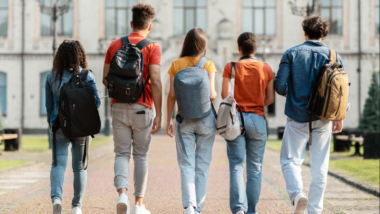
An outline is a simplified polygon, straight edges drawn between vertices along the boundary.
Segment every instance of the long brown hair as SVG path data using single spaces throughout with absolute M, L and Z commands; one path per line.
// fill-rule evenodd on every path
M 186 35 L 181 52 L 180 57 L 186 57 L 184 56 L 195 57 L 200 56 L 201 54 L 205 55 L 207 46 L 207 36 L 205 32 L 200 28 L 195 28 L 191 29 Z
M 79 74 L 79 67 L 87 68 L 86 54 L 83 47 L 79 41 L 69 40 L 64 40 L 58 49 L 53 62 L 53 68 L 52 68 L 54 80 L 55 82 L 59 82 L 58 89 L 61 84 L 64 71 L 65 70 L 71 73 L 75 74 Z

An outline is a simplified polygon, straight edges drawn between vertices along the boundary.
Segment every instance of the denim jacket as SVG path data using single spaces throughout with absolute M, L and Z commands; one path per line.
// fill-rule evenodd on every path
M 277 93 L 281 95 L 286 95 L 285 114 L 290 118 L 300 123 L 309 122 L 309 115 L 307 112 L 307 106 L 315 79 L 321 67 L 329 62 L 329 49 L 321 42 L 314 40 L 309 40 L 304 43 L 289 49 L 283 54 L 277 75 L 274 80 L 274 87 Z M 342 60 L 338 54 L 337 61 L 343 65 Z M 320 119 L 314 115 L 313 115 L 312 121 Z
M 51 71 L 48 75 L 46 79 L 45 89 L 46 93 L 46 99 L 47 119 L 47 123 L 48 121 L 50 127 L 53 125 L 58 113 L 59 107 L 60 90 L 62 86 L 70 80 L 73 74 L 65 70 L 63 74 L 62 81 L 59 87 L 60 88 L 56 88 L 58 83 L 54 81 L 53 73 Z M 99 108 L 101 103 L 100 99 L 98 95 L 98 91 L 96 86 L 95 79 L 94 75 L 90 72 L 89 71 L 86 81 L 90 83 L 94 90 L 94 94 L 96 98 L 96 103 L 98 108 Z M 83 68 L 79 68 L 80 73 L 81 72 Z

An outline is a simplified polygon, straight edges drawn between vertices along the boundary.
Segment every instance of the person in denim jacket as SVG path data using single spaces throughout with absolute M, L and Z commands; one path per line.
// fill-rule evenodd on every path
M 62 197 L 62 188 L 64 181 L 64 175 L 67 165 L 70 145 L 71 145 L 72 159 L 72 166 L 74 174 L 74 196 L 72 200 L 72 214 L 81 214 L 81 207 L 87 181 L 87 171 L 82 168 L 82 161 L 85 145 L 85 138 L 68 139 L 63 133 L 61 129 L 58 129 L 56 133 L 57 148 L 51 148 L 56 149 L 57 155 L 57 165 L 55 166 L 52 164 L 50 176 L 51 182 L 51 197 L 53 204 L 53 214 L 61 214 L 63 209 L 61 205 Z M 84 49 L 79 41 L 65 40 L 59 47 L 54 60 L 52 72 L 48 74 L 45 85 L 46 97 L 47 121 L 49 124 L 50 144 L 52 145 L 53 134 L 51 129 L 57 117 L 59 106 L 60 90 L 62 86 L 70 80 L 73 75 L 81 72 L 83 68 L 87 68 L 87 64 L 86 55 Z M 94 75 L 89 71 L 86 81 L 90 83 L 93 88 L 97 106 L 99 109 L 100 101 Z
M 312 121 L 313 133 L 312 138 L 313 143 L 310 147 L 310 159 L 312 180 L 310 184 L 308 198 L 303 192 L 303 188 L 301 172 L 301 167 L 304 160 L 306 144 L 309 139 L 309 115 L 306 109 L 312 90 L 315 79 L 321 67 L 329 63 L 329 49 L 321 42 L 327 35 L 329 31 L 329 23 L 319 16 L 316 16 L 307 18 L 303 21 L 302 26 L 305 33 L 305 42 L 286 51 L 282 57 L 278 72 L 274 82 L 274 87 L 277 93 L 286 97 L 285 113 L 288 117 L 282 143 L 280 159 L 283 173 L 286 183 L 286 187 L 291 201 L 294 206 L 293 213 L 304 213 L 306 208 L 309 214 L 314 214 L 321 213 L 323 208 L 323 196 L 326 185 L 329 160 L 331 133 L 340 133 L 343 127 L 343 121 L 335 121 L 333 127 L 331 121 L 326 121 L 313 115 Z M 337 60 L 343 65 L 342 60 L 338 54 Z

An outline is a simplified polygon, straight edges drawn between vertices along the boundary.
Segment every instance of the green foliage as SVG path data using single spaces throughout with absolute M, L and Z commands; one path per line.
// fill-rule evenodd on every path
M 379 85 L 377 80 L 376 79 L 376 74 L 374 71 L 372 75 L 371 84 L 368 93 L 368 97 L 366 100 L 363 112 L 362 117 L 360 120 L 359 127 L 360 130 L 368 132 L 379 131 L 380 129 L 380 124 L 379 117 L 380 119 L 379 106 Z

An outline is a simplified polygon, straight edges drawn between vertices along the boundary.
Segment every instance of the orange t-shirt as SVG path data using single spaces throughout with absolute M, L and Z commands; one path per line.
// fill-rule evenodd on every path
M 235 62 L 235 81 L 234 96 L 236 101 L 241 108 L 243 112 L 248 112 L 256 114 L 265 117 L 264 108 L 265 91 L 268 83 L 275 77 L 270 66 L 266 63 L 257 61 L 253 62 Z M 227 63 L 224 69 L 223 77 L 231 79 L 231 63 Z
M 175 77 L 178 72 L 184 69 L 188 66 L 190 67 L 194 67 L 199 62 L 200 58 L 201 57 L 189 57 L 185 56 L 187 57 L 182 57 L 172 61 L 171 67 L 169 68 L 168 73 L 171 77 Z M 217 72 L 215 66 L 215 64 L 210 60 L 209 60 L 205 63 L 204 68 L 208 73 L 212 73 Z
M 143 81 L 145 81 L 149 73 L 149 65 L 155 64 L 160 65 L 161 59 L 161 53 L 160 46 L 155 43 L 151 43 L 141 50 L 144 57 L 144 68 Z M 120 37 L 119 39 L 115 40 L 110 44 L 108 49 L 106 55 L 104 63 L 106 64 L 110 64 L 112 59 L 114 55 L 122 46 L 122 41 Z M 143 96 L 141 96 L 137 103 L 144 105 L 152 109 L 154 108 L 150 81 L 149 81 L 145 88 L 145 94 L 146 102 L 143 101 Z M 142 34 L 136 33 L 129 34 L 129 39 L 131 44 L 136 44 L 146 38 L 141 35 Z M 112 104 L 118 101 L 113 99 Z

